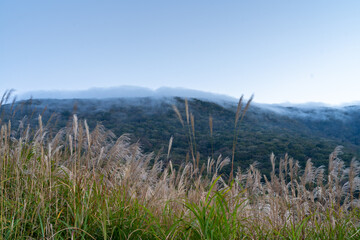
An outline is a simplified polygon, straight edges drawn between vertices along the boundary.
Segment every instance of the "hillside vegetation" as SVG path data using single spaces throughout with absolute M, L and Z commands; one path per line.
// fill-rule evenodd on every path
M 309 159 L 303 168 L 298 161 L 286 155 L 278 157 L 274 155 L 266 156 L 270 167 L 268 178 L 253 163 L 244 168 L 235 168 L 233 177 L 228 179 L 224 169 L 231 167 L 231 159 L 219 156 L 207 158 L 200 163 L 200 158 L 184 155 L 173 161 L 172 154 L 176 141 L 167 143 L 164 153 L 144 153 L 137 142 L 133 143 L 127 134 L 118 136 L 100 124 L 90 127 L 85 119 L 79 120 L 77 115 L 72 115 L 65 127 L 56 131 L 55 122 L 44 123 L 40 115 L 34 128 L 21 122 L 14 127 L 12 121 L 2 121 L 0 135 L 0 225 L 2 239 L 358 239 L 360 235 L 359 220 L 360 164 L 353 158 L 347 166 L 340 158 L 342 148 L 337 146 L 327 159 L 326 169 L 323 165 L 318 167 Z M 179 110 L 185 126 L 190 121 L 190 132 L 183 141 L 195 150 L 194 141 L 203 141 L 201 134 L 195 137 L 192 116 Z M 183 129 L 179 119 L 171 113 L 170 119 L 174 119 L 174 129 Z M 196 118 L 196 104 L 207 104 L 195 101 L 189 105 Z M 245 124 L 250 118 L 244 120 L 240 129 L 246 130 Z M 207 128 L 198 123 L 195 129 Z M 215 136 L 215 116 L 213 132 Z M 248 146 L 242 145 L 243 150 Z
M 360 152 L 360 110 L 357 106 L 340 109 L 325 108 L 305 109 L 290 107 L 278 107 L 275 112 L 269 108 L 254 104 L 247 112 L 237 133 L 237 142 L 234 161 L 235 168 L 239 166 L 244 169 L 254 162 L 258 162 L 258 168 L 269 177 L 271 165 L 268 159 L 272 152 L 282 158 L 286 152 L 299 162 L 301 167 L 305 167 L 307 159 L 311 158 L 315 166 L 327 165 L 329 153 L 338 145 L 344 146 L 343 160 L 349 164 L 352 158 L 358 156 Z M 175 167 L 179 167 L 189 150 L 188 136 L 189 132 L 187 128 L 182 126 L 174 110 L 173 105 L 177 107 L 181 114 L 185 117 L 185 103 L 183 98 L 120 98 L 118 99 L 89 99 L 55 100 L 50 99 L 21 101 L 3 106 L 4 121 L 12 120 L 13 128 L 18 128 L 20 122 L 25 125 L 30 124 L 32 128 L 36 128 L 39 114 L 47 126 L 51 137 L 70 122 L 73 114 L 77 114 L 80 119 L 86 119 L 91 131 L 99 122 L 117 136 L 128 133 L 132 143 L 139 141 L 144 152 L 153 152 L 158 153 L 167 148 L 169 140 L 173 136 L 173 147 L 170 157 Z M 190 113 L 194 116 L 196 150 L 200 153 L 200 163 L 206 163 L 208 157 L 232 156 L 234 135 L 234 121 L 237 107 L 236 103 L 226 102 L 222 104 L 196 99 L 189 99 L 188 104 Z M 230 166 L 225 166 L 224 174 L 230 173 Z M 212 135 L 210 130 L 209 121 L 212 117 Z

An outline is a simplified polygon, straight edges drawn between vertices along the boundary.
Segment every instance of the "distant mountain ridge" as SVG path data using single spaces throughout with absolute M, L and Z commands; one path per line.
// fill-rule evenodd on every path
M 193 98 L 204 100 L 220 102 L 237 102 L 239 99 L 223 94 L 215 93 L 197 90 L 178 87 L 161 87 L 156 89 L 152 89 L 145 87 L 126 85 L 123 86 L 103 88 L 95 87 L 83 90 L 40 90 L 34 91 L 22 92 L 16 97 L 20 100 L 26 100 L 30 98 L 39 99 L 95 99 L 118 98 L 141 98 L 146 97 L 157 98 L 170 97 Z M 273 104 L 255 103 L 260 106 L 270 108 L 285 107 L 308 108 L 326 107 L 337 108 L 360 105 L 360 101 L 352 102 L 335 105 L 328 104 L 320 102 L 294 103 L 286 102 Z
M 149 88 L 144 87 L 132 86 L 118 86 L 120 87 L 102 88 L 91 88 L 86 90 L 60 91 L 56 90 L 44 91 L 33 91 L 22 93 L 18 96 L 20 100 L 25 100 L 30 98 L 39 99 L 72 99 L 76 98 L 81 99 L 95 99 L 118 98 L 142 98 L 146 97 L 157 98 L 171 97 L 194 98 L 213 101 L 221 101 L 232 102 L 237 101 L 237 99 L 223 94 L 219 94 L 196 90 L 183 88 L 176 88 L 164 87 L 158 88 L 154 90 Z

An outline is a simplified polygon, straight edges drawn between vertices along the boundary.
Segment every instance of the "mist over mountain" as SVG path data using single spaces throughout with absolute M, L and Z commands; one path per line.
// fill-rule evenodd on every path
M 61 91 L 57 90 L 49 91 L 33 91 L 22 93 L 18 97 L 19 99 L 24 100 L 31 98 L 38 99 L 75 99 L 73 98 L 82 99 L 96 99 L 119 98 L 142 98 L 147 97 L 156 98 L 171 97 L 194 98 L 212 101 L 223 102 L 234 102 L 238 99 L 225 95 L 183 88 L 177 88 L 163 87 L 153 90 L 149 88 L 134 86 L 118 86 L 120 87 L 102 88 L 92 88 L 85 90 Z
M 308 119 L 319 120 L 337 120 L 344 121 L 348 120 L 353 117 L 356 112 L 360 110 L 360 105 L 338 106 L 336 107 L 332 106 L 328 106 L 324 104 L 314 105 L 313 106 L 309 105 L 303 106 L 305 105 L 282 105 L 276 104 L 278 105 L 272 105 L 258 104 L 257 106 L 265 110 L 271 111 L 277 114 L 299 119 L 304 119 L 304 120 Z

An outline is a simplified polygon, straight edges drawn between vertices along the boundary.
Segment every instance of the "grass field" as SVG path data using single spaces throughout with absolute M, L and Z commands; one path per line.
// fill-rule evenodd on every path
M 298 162 L 288 156 L 279 160 L 273 155 L 269 156 L 272 166 L 270 179 L 260 173 L 254 162 L 248 169 L 235 169 L 226 177 L 218 173 L 224 166 L 232 163 L 235 158 L 208 158 L 207 164 L 200 166 L 196 150 L 196 140 L 193 118 L 188 110 L 184 121 L 179 113 L 183 126 L 189 128 L 189 152 L 180 168 L 175 169 L 171 162 L 171 138 L 168 151 L 164 153 L 143 153 L 138 143 L 130 143 L 127 135 L 117 137 L 100 125 L 90 131 L 85 120 L 80 120 L 74 115 L 72 123 L 57 133 L 50 133 L 39 115 L 37 130 L 21 124 L 18 129 L 12 129 L 11 122 L 2 122 L 0 136 L 0 239 L 360 239 L 359 221 L 360 163 L 353 158 L 349 167 L 340 159 L 341 147 L 337 147 L 330 155 L 328 166 L 315 168 L 309 159 L 305 169 L 300 169 Z M 239 108 L 235 119 L 234 146 L 237 142 L 237 129 L 248 106 L 243 109 Z

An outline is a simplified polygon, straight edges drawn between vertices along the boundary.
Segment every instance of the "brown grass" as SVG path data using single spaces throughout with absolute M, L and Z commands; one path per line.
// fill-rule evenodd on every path
M 327 239 L 356 238 L 358 233 L 359 218 L 360 164 L 354 158 L 348 168 L 339 157 L 342 147 L 337 147 L 329 157 L 328 175 L 323 166 L 316 168 L 309 158 L 305 169 L 301 169 L 297 161 L 288 156 L 278 159 L 272 154 L 270 158 L 272 169 L 270 179 L 262 175 L 254 163 L 245 170 L 238 169 L 229 184 L 219 173 L 224 166 L 235 160 L 219 156 L 217 160 L 209 157 L 206 164 L 200 167 L 199 155 L 193 157 L 193 161 L 185 162 L 176 170 L 170 161 L 165 165 L 169 158 L 172 142 L 171 138 L 165 159 L 152 153 L 146 154 L 141 151 L 139 144 L 130 144 L 127 134 L 117 138 L 100 124 L 90 131 L 86 121 L 79 121 L 75 114 L 72 124 L 50 137 L 47 129 L 43 124 L 40 115 L 38 127 L 32 134 L 29 126 L 21 126 L 16 132 L 11 127 L 11 122 L 2 124 L 0 134 L 0 218 L 2 239 L 30 238 L 37 239 L 85 239 L 89 238 L 100 239 L 138 238 L 149 239 L 211 239 L 228 238 L 235 239 L 259 239 L 270 238 L 274 239 L 315 238 Z M 186 106 L 187 124 L 191 132 L 189 142 L 195 141 L 194 117 Z M 236 119 L 242 119 L 238 113 Z

